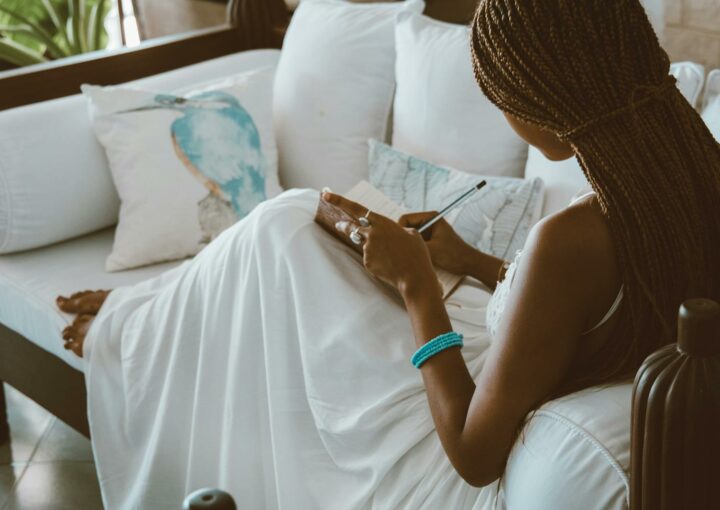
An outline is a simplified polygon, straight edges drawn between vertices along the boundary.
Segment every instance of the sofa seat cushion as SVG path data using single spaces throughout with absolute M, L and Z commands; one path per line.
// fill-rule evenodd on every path
M 628 508 L 631 423 L 632 384 L 626 383 L 600 388 L 591 388 L 551 401 L 532 414 L 511 451 L 502 481 L 501 508 L 514 509 L 554 510 L 589 509 L 619 510 Z
M 78 370 L 83 370 L 83 361 L 71 352 L 64 349 L 61 332 L 75 317 L 64 313 L 56 307 L 55 300 L 58 295 L 66 295 L 82 290 L 111 289 L 148 279 L 180 264 L 174 262 L 117 273 L 108 273 L 104 271 L 105 260 L 112 247 L 113 239 L 113 228 L 69 241 L 43 248 L 16 254 L 0 256 L 0 323 L 22 335 L 30 341 L 60 358 Z

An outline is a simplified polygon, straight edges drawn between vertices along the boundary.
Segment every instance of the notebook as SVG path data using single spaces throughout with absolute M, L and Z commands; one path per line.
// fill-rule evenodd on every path
M 408 211 L 401 206 L 395 203 L 368 182 L 363 180 L 351 189 L 345 196 L 347 198 L 362 205 L 375 213 L 380 214 L 396 221 Z M 464 276 L 454 274 L 440 268 L 434 268 L 443 291 L 443 299 L 448 298 L 461 282 Z

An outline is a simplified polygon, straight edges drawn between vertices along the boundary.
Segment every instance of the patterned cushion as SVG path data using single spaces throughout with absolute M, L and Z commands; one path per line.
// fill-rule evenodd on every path
M 447 218 L 459 235 L 468 243 L 480 250 L 506 260 L 523 246 L 531 228 L 539 220 L 543 198 L 543 182 L 539 179 L 525 179 L 505 177 L 484 177 L 437 166 L 402 152 L 375 140 L 371 140 L 369 156 L 370 180 L 373 185 L 394 201 L 411 211 L 439 210 L 484 178 L 488 184 L 461 206 L 455 209 Z

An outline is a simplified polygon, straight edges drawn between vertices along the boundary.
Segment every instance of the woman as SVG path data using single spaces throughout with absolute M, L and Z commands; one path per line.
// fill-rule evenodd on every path
M 675 319 L 680 301 L 697 296 L 720 299 L 720 283 L 715 267 L 720 257 L 720 149 L 694 109 L 683 99 L 668 76 L 669 63 L 638 1 L 482 0 L 472 24 L 472 54 L 476 78 L 483 92 L 504 112 L 517 133 L 554 160 L 577 156 L 594 191 L 535 226 L 521 256 L 509 266 L 464 244 L 445 222 L 436 223 L 427 242 L 411 228 L 425 221 L 432 213 L 409 215 L 397 224 L 370 211 L 368 227 L 360 225 L 367 210 L 335 194 L 325 198 L 348 211 L 358 223 L 336 225 L 347 235 L 358 227 L 364 239 L 364 269 L 398 291 L 403 303 L 366 277 L 344 248 L 311 224 L 318 194 L 296 190 L 260 206 L 250 217 L 224 233 L 195 259 L 155 281 L 113 291 L 91 329 L 87 345 L 90 418 L 101 481 L 108 506 L 160 505 L 161 498 L 207 483 L 224 484 L 254 508 L 286 505 L 342 508 L 374 505 L 467 507 L 487 494 L 460 483 L 447 464 L 472 486 L 486 486 L 500 476 L 518 430 L 527 414 L 548 399 L 585 387 L 631 378 L 645 357 L 674 338 Z M 488 307 L 488 327 L 494 334 L 488 350 L 482 322 L 448 316 L 431 264 L 498 286 Z M 466 331 L 465 348 L 448 347 L 421 364 L 422 386 L 407 358 L 414 350 L 456 329 Z M 84 314 L 96 312 L 105 295 L 90 293 L 59 302 L 64 311 Z M 64 336 L 79 355 L 91 316 L 82 315 Z M 458 291 L 461 307 L 482 307 L 482 297 L 465 286 Z M 232 302 L 233 317 L 218 314 L 226 302 Z M 314 488 L 317 475 L 334 490 Z M 201 295 L 201 309 L 187 313 Z

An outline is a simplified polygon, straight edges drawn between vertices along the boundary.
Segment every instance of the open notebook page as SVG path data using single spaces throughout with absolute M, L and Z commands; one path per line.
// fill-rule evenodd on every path
M 393 220 L 397 221 L 401 216 L 407 212 L 403 207 L 395 203 L 368 182 L 363 180 L 351 189 L 345 196 L 349 199 L 362 205 L 375 213 L 383 215 Z M 462 280 L 463 277 L 439 268 L 435 268 L 437 276 L 443 290 L 443 297 L 446 298 L 453 292 Z

